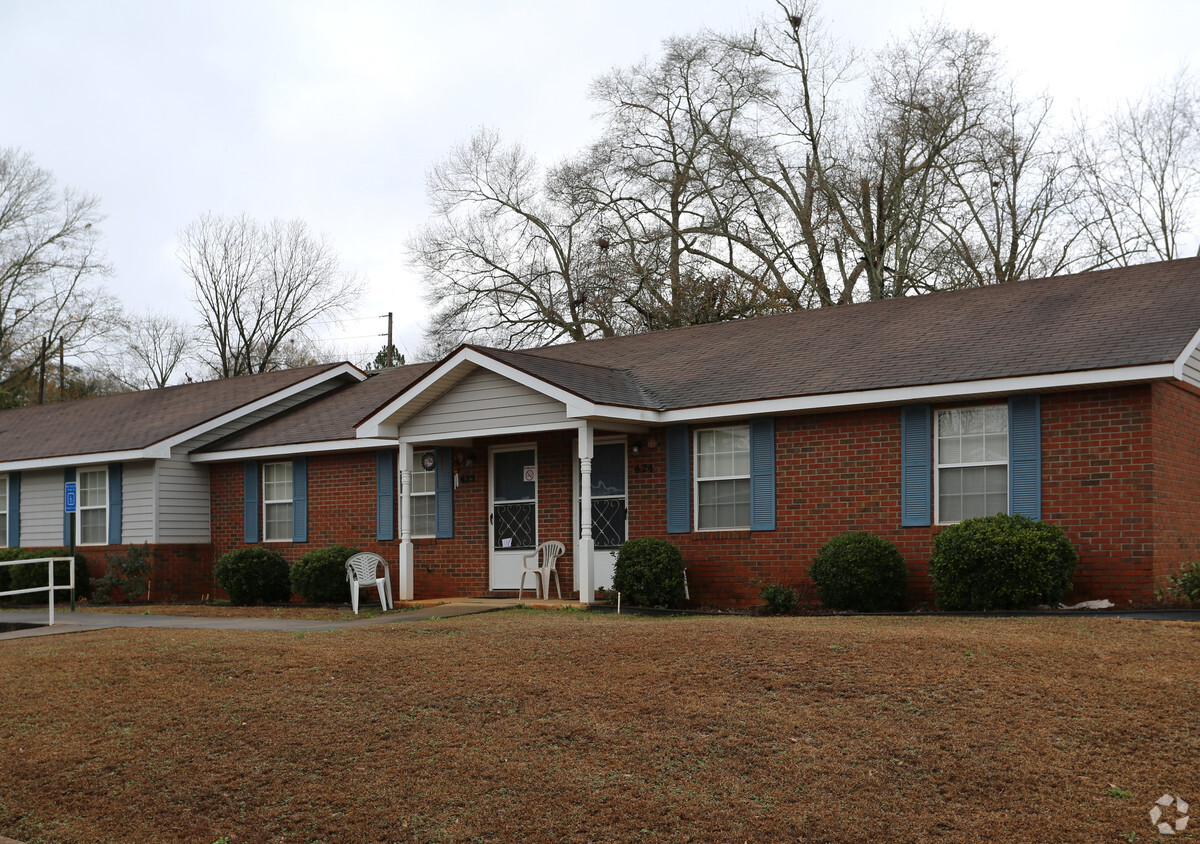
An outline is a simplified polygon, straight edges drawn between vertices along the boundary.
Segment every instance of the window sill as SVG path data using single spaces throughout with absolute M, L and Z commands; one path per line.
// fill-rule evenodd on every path
M 754 533 L 748 528 L 727 528 L 723 529 L 717 529 L 695 530 L 690 535 L 699 541 L 710 541 L 726 539 L 733 539 L 742 540 L 749 539 Z

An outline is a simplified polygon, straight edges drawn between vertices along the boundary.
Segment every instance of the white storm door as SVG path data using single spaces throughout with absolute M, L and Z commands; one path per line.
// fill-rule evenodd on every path
M 490 590 L 514 590 L 519 587 L 522 557 L 537 548 L 537 453 L 533 445 L 492 448 L 491 452 L 489 532 L 490 544 Z M 526 585 L 533 586 L 536 578 L 529 576 Z

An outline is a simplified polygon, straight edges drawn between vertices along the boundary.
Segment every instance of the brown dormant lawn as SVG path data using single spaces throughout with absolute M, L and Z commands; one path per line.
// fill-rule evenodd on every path
M 1146 841 L 1158 838 L 1147 813 L 1164 792 L 1194 803 L 1200 826 L 1200 625 L 1096 618 L 643 618 L 560 611 L 520 611 L 308 634 L 177 630 L 118 630 L 0 642 L 0 750 L 0 835 L 45 842 L 670 841 Z

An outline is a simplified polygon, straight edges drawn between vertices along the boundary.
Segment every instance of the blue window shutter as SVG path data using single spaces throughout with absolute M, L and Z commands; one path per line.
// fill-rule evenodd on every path
M 901 443 L 902 483 L 901 494 L 902 526 L 930 526 L 932 521 L 932 446 L 931 413 L 929 405 L 912 405 L 901 408 Z
M 308 503 L 307 488 L 307 459 L 303 457 L 296 457 L 292 462 L 293 504 L 293 542 L 307 542 Z
M 72 539 L 71 532 L 72 514 L 66 512 L 64 505 L 63 522 L 63 546 L 70 546 Z M 66 467 L 64 470 L 64 483 L 71 483 L 77 480 L 75 467 Z M 64 498 L 65 496 L 65 487 L 64 489 Z
M 1034 519 L 1041 519 L 1041 450 L 1040 427 L 1040 399 L 1038 395 L 1011 396 L 1009 403 L 1009 507 L 1010 515 L 1021 515 Z
M 389 541 L 394 539 L 395 507 L 395 485 L 396 475 L 394 465 L 395 451 L 389 449 L 377 451 L 377 541 Z
M 245 461 L 244 466 L 244 542 L 249 544 L 257 542 L 259 534 L 258 519 L 259 490 L 258 483 L 258 461 Z
M 435 503 L 436 523 L 435 538 L 453 538 L 453 482 L 452 449 L 448 447 L 437 447 L 435 451 Z
M 689 533 L 691 529 L 690 470 L 690 433 L 688 425 L 673 425 L 666 429 L 666 479 L 667 529 L 668 533 Z
M 122 516 L 123 508 L 122 485 L 122 463 L 113 463 L 108 465 L 107 477 L 108 481 L 108 545 L 118 545 L 122 543 Z
M 750 421 L 750 461 L 751 483 L 750 497 L 751 511 L 751 531 L 775 530 L 776 526 L 775 503 L 775 459 L 774 422 L 773 418 L 761 418 Z
M 8 475 L 8 545 L 15 548 L 20 546 L 20 509 L 21 475 L 18 471 Z

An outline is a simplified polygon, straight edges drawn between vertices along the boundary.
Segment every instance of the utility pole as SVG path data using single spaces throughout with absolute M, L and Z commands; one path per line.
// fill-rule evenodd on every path
M 386 356 L 388 368 L 394 367 L 393 350 L 393 312 L 388 312 L 387 317 L 388 322 Z
M 48 342 L 48 338 L 42 337 L 41 350 L 39 361 L 39 377 L 38 404 L 40 405 L 44 403 L 46 376 L 46 359 Z
M 65 386 L 64 348 L 65 340 L 60 336 L 59 353 L 59 401 L 64 400 Z

